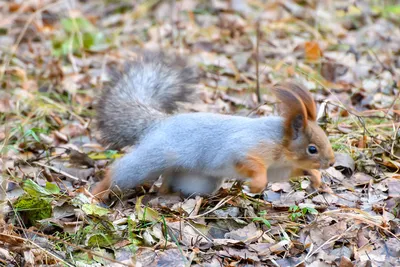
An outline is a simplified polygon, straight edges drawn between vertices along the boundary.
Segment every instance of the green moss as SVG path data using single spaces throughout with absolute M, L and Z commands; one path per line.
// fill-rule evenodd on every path
M 50 204 L 51 200 L 47 198 L 43 198 L 27 195 L 22 195 L 17 201 L 14 206 L 15 210 L 21 214 L 21 217 L 26 218 L 30 225 L 36 225 L 37 221 L 45 219 L 50 218 L 52 214 L 52 208 Z

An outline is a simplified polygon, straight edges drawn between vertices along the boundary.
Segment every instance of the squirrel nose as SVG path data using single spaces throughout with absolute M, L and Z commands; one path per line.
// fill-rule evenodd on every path
M 335 162 L 333 161 L 329 163 L 329 165 L 330 167 L 334 166 Z

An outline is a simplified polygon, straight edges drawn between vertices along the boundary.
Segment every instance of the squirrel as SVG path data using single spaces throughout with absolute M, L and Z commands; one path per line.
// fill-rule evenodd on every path
M 318 169 L 325 169 L 333 165 L 335 161 L 334 153 L 327 136 L 316 122 L 316 107 L 310 92 L 298 83 L 288 82 L 273 86 L 272 91 L 281 103 L 283 114 L 279 116 L 270 116 L 255 118 L 201 112 L 195 113 L 175 113 L 179 102 L 191 102 L 196 94 L 197 75 L 183 60 L 169 59 L 162 54 L 146 53 L 126 65 L 125 71 L 114 74 L 113 82 L 103 90 L 97 105 L 97 123 L 102 142 L 113 148 L 119 148 L 136 145 L 133 150 L 114 162 L 102 181 L 97 184 L 91 192 L 101 199 L 109 197 L 110 191 L 126 191 L 146 182 L 156 180 L 162 175 L 163 179 L 160 192 L 166 193 L 179 191 L 185 195 L 197 194 L 202 195 L 214 194 L 227 176 L 232 179 L 249 179 L 250 192 L 259 193 L 264 190 L 268 182 L 268 177 L 280 181 L 293 176 L 308 175 L 314 188 L 321 186 L 321 175 Z

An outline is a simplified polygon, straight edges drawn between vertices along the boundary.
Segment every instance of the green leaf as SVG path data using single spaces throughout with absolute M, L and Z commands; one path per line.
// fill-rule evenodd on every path
M 289 218 L 293 221 L 296 221 L 300 216 L 301 218 L 302 214 L 301 212 L 296 212 L 291 214 L 290 214 Z
M 40 140 L 36 133 L 33 131 L 31 133 L 32 137 L 36 140 L 34 141 L 40 142 Z
M 269 228 L 271 228 L 271 224 L 270 223 L 267 219 L 259 217 L 257 217 L 253 219 L 253 223 L 255 221 L 260 221 Z
M 102 233 L 94 233 L 96 234 L 89 235 L 87 236 L 87 240 L 86 242 L 87 246 L 92 247 L 110 247 L 114 242 L 113 243 L 113 238 L 109 235 Z
M 289 212 L 297 212 L 295 211 L 299 210 L 299 207 L 297 205 L 293 205 L 289 207 Z
M 83 204 L 82 206 L 82 210 L 88 215 L 95 215 L 100 216 L 100 217 L 105 215 L 109 213 L 109 210 L 105 208 L 98 206 L 94 204 Z
M 59 193 L 59 188 L 55 185 L 48 185 L 46 182 L 46 188 L 43 187 L 39 185 L 32 180 L 28 179 L 29 180 L 24 181 L 23 188 L 26 193 L 31 196 L 38 196 L 43 195 L 48 196 Z M 55 191 L 57 191 L 54 186 L 55 186 L 58 188 L 58 192 Z
M 114 156 L 118 154 L 118 151 L 116 150 L 106 150 L 104 153 L 106 157 L 110 159 L 113 158 L 114 158 Z
M 33 128 L 28 130 L 24 133 L 23 137 L 30 136 L 32 136 L 35 140 L 35 141 L 39 142 L 41 141 L 39 137 L 38 138 L 37 133 L 43 133 L 47 132 L 43 129 L 37 128 Z
M 145 196 L 142 196 L 138 198 L 138 199 L 135 206 L 136 213 L 139 220 L 150 221 L 150 222 L 157 221 L 159 220 L 160 216 L 158 212 L 148 207 L 144 207 L 144 208 L 141 207 L 142 199 Z
M 307 207 L 303 208 L 303 214 L 309 213 L 315 215 L 319 214 L 318 213 L 318 211 L 314 208 L 310 207 Z
M 35 140 L 35 141 L 40 142 L 40 140 L 36 134 L 31 128 L 30 130 L 26 131 L 24 135 L 24 137 L 28 136 L 32 136 Z
M 264 216 L 267 215 L 267 211 L 265 210 L 261 211 L 257 214 L 260 216 Z
M 46 182 L 46 184 L 45 189 L 52 194 L 60 194 L 60 187 L 59 189 L 58 185 L 48 182 Z
M 84 31 L 86 32 L 94 30 L 94 26 L 86 19 L 82 17 L 77 17 L 79 18 L 70 18 L 62 19 L 61 22 L 62 25 L 64 30 L 70 33 L 71 33 L 79 31 Z

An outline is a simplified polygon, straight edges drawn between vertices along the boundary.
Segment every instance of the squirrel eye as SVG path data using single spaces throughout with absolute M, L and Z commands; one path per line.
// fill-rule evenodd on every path
M 309 145 L 307 149 L 308 153 L 311 154 L 317 154 L 318 152 L 318 151 L 317 147 L 313 145 Z

